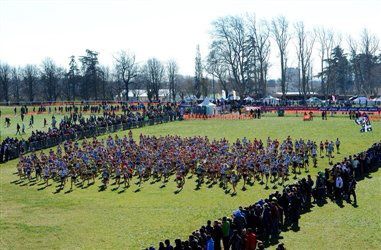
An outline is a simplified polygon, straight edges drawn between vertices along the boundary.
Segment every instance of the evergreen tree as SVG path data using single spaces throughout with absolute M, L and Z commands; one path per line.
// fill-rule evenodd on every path
M 87 49 L 86 51 L 86 55 L 79 58 L 81 62 L 82 66 L 82 72 L 83 76 L 82 80 L 81 93 L 82 98 L 86 100 L 93 98 L 96 100 L 98 99 L 99 90 L 98 67 L 98 52 L 92 51 Z
M 196 49 L 195 66 L 195 71 L 194 84 L 195 82 L 194 88 L 195 96 L 198 98 L 202 97 L 201 96 L 201 89 L 202 81 L 203 75 L 202 77 L 203 68 L 201 59 L 201 55 L 199 46 L 198 44 Z
M 352 88 L 353 84 L 351 67 L 346 55 L 341 47 L 338 46 L 333 49 L 331 54 L 331 58 L 326 60 L 328 66 L 324 69 L 323 73 L 329 84 L 330 88 L 329 93 L 334 95 L 339 94 L 347 95 Z

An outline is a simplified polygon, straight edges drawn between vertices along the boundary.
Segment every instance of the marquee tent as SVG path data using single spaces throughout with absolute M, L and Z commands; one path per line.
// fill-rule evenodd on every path
M 279 100 L 281 99 L 271 96 L 272 95 L 268 95 L 268 96 L 262 99 L 262 102 L 266 104 L 279 104 Z
M 215 114 L 216 109 L 216 105 L 212 103 L 208 97 L 207 97 L 203 100 L 204 101 L 197 106 L 201 107 L 204 112 L 203 113 L 207 115 L 211 115 Z
M 318 104 L 322 103 L 322 100 L 316 97 L 312 97 L 306 100 L 306 102 L 310 104 Z
M 358 97 L 352 100 L 353 103 L 358 104 L 366 104 L 370 101 L 367 97 L 361 96 L 359 97 Z

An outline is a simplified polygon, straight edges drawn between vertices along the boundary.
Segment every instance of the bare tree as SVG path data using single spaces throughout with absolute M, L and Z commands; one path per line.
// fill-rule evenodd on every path
M 256 86 L 257 86 L 255 91 L 258 95 L 259 92 L 261 96 L 265 96 L 267 87 L 267 74 L 269 65 L 270 47 L 270 31 L 266 22 L 262 21 L 258 24 L 256 21 L 255 17 L 252 17 L 249 26 L 250 38 L 251 44 L 254 49 L 253 58 L 252 62 L 253 62 L 255 78 L 257 82 Z
M 188 96 L 192 95 L 194 92 L 194 78 L 190 76 L 185 76 L 179 75 L 178 78 L 178 83 L 176 92 L 177 92 L 181 99 L 182 100 L 184 100 L 185 97 Z
M 148 60 L 143 69 L 145 78 L 147 94 L 149 101 L 152 101 L 154 97 L 156 99 L 154 100 L 159 100 L 159 91 L 161 87 L 164 80 L 165 73 L 165 69 L 163 65 L 159 60 L 155 58 L 152 58 Z
M 59 92 L 58 81 L 62 78 L 61 74 L 62 70 L 59 69 L 51 58 L 47 58 L 42 62 L 41 71 L 41 79 L 44 84 L 44 92 L 46 100 L 51 101 L 56 101 L 57 98 L 60 93 Z
M 248 39 L 247 32 L 247 28 L 244 19 L 241 17 L 229 16 L 217 19 L 213 24 L 213 29 L 212 33 L 213 39 L 211 47 L 216 53 L 216 57 L 218 57 L 220 62 L 228 66 L 231 77 L 232 78 L 234 87 L 242 97 L 248 95 L 250 78 L 250 58 L 253 52 L 253 49 Z
M 376 53 L 378 52 L 379 46 L 379 40 L 374 34 L 370 34 L 368 30 L 364 29 L 362 32 L 360 40 L 361 52 L 364 56 L 364 68 L 363 66 L 364 71 L 363 76 L 364 74 L 364 81 L 365 85 L 364 86 L 366 93 L 366 94 L 370 95 L 371 94 L 375 94 L 374 83 L 374 77 L 372 76 L 373 68 L 375 67 L 376 63 L 375 64 L 376 58 Z
M 288 31 L 288 22 L 284 16 L 279 16 L 281 17 L 274 18 L 271 23 L 271 33 L 278 47 L 279 51 L 281 70 L 281 88 L 283 97 L 284 97 L 286 92 L 287 92 L 286 87 L 286 73 L 287 63 L 286 65 L 287 59 L 287 47 L 291 37 Z
M 357 93 L 362 93 L 368 95 L 375 94 L 375 85 L 378 80 L 377 76 L 371 72 L 375 72 L 374 68 L 377 68 L 378 64 L 376 55 L 379 49 L 379 42 L 378 38 L 364 29 L 362 33 L 359 41 L 354 40 L 353 38 L 349 37 L 348 41 L 351 52 L 351 60 L 354 77 L 354 80 Z
M 296 36 L 297 40 L 297 52 L 300 69 L 301 88 L 304 100 L 306 99 L 307 92 L 309 92 L 309 88 L 308 84 L 309 82 L 309 78 L 308 73 L 311 66 L 311 57 L 315 40 L 315 34 L 307 31 L 305 29 L 303 22 L 297 22 L 295 25 Z
M 321 90 L 326 99 L 331 89 L 332 89 L 331 82 L 327 81 L 329 77 L 330 71 L 329 73 L 330 68 L 328 66 L 328 72 L 325 72 L 325 70 L 327 63 L 332 57 L 332 49 L 341 44 L 341 38 L 340 34 L 334 32 L 333 30 L 324 28 L 323 26 L 315 30 L 316 37 L 318 41 L 319 45 L 320 71 L 322 73 L 319 73 L 321 85 Z
M 226 96 L 224 97 L 227 98 L 228 96 L 228 75 L 229 68 L 223 61 L 220 57 L 216 56 L 218 54 L 213 50 L 212 49 L 209 53 L 206 63 L 206 67 L 205 68 L 208 73 L 208 74 L 212 75 L 213 79 L 212 80 L 214 85 L 214 78 L 217 78 L 218 82 L 223 90 L 224 90 Z M 215 92 L 215 89 L 212 91 Z
M 114 57 L 116 64 L 115 63 L 116 71 L 120 76 L 124 84 L 125 96 L 127 102 L 128 98 L 129 86 L 137 75 L 138 73 L 138 67 L 135 59 L 135 55 L 124 51 L 121 51 L 118 56 L 115 59 Z
M 25 92 L 29 102 L 33 102 L 35 99 L 35 95 L 37 92 L 37 88 L 36 90 L 39 73 L 38 68 L 34 65 L 26 65 L 23 71 L 23 80 L 25 84 Z
M 109 86 L 111 81 L 111 76 L 109 67 L 101 65 L 99 68 L 99 75 L 101 87 L 102 95 L 102 99 L 105 100 L 112 98 L 112 88 Z
M 171 60 L 167 63 L 167 71 L 169 86 L 169 91 L 170 97 L 174 103 L 176 100 L 177 80 L 178 72 L 178 66 L 176 62 L 177 61 Z
M 147 82 L 144 70 L 144 65 L 141 70 L 138 70 L 142 72 L 142 74 L 138 74 L 134 80 L 131 84 L 130 87 L 133 97 L 139 100 L 140 96 L 145 92 L 144 90 L 146 87 L 146 82 Z
M 10 89 L 13 94 L 13 99 L 17 102 L 19 102 L 21 98 L 20 92 L 21 88 L 21 84 L 22 80 L 21 81 L 22 69 L 19 67 L 13 67 L 11 70 L 11 89 Z
M 323 27 L 319 27 L 321 28 L 315 29 L 316 36 L 318 40 L 319 44 L 319 48 L 320 52 L 319 57 L 320 55 L 320 72 L 324 72 L 325 64 L 326 60 L 330 59 L 327 56 L 332 49 L 333 44 L 333 32 Z M 324 76 L 324 74 L 320 74 L 320 77 L 321 89 L 324 94 L 326 99 L 327 99 L 328 92 L 326 90 L 328 89 L 326 85 L 328 85 Z
M 1 90 L 2 94 L 0 96 L 4 101 L 8 103 L 9 101 L 9 93 L 11 74 L 11 68 L 8 64 L 4 63 L 0 63 L 0 80 Z

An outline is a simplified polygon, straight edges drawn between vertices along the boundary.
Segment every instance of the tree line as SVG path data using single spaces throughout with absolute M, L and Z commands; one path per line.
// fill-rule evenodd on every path
M 250 96 L 261 97 L 267 95 L 268 72 L 271 65 L 269 61 L 271 52 L 278 56 L 280 75 L 278 81 L 280 91 L 284 94 L 289 90 L 288 68 L 293 67 L 298 68 L 298 89 L 301 96 L 305 99 L 310 91 L 318 92 L 326 97 L 333 95 L 347 95 L 351 94 L 376 95 L 377 89 L 381 87 L 381 54 L 378 37 L 364 29 L 358 39 L 350 37 L 343 39 L 341 35 L 325 28 L 307 29 L 303 22 L 291 23 L 283 16 L 276 17 L 271 20 L 257 20 L 255 15 L 227 16 L 219 18 L 212 23 L 210 45 L 207 55 L 203 58 L 197 45 L 194 62 L 195 68 L 194 77 L 179 75 L 179 67 L 176 61 L 163 62 L 156 58 L 151 58 L 143 63 L 138 63 L 134 54 L 123 51 L 114 56 L 114 64 L 112 68 L 99 64 L 98 51 L 86 50 L 83 56 L 69 58 L 67 68 L 59 66 L 50 58 L 44 59 L 40 65 L 26 65 L 22 67 L 13 67 L 4 62 L 0 62 L 0 102 L 20 102 L 74 100 L 108 100 L 118 98 L 129 101 L 129 92 L 138 97 L 144 89 L 149 100 L 159 100 L 161 89 L 167 89 L 167 100 L 178 100 L 190 95 L 200 97 L 224 90 L 226 95 L 234 89 L 241 97 Z M 292 65 L 289 61 L 291 52 L 296 56 L 298 65 Z M 312 81 L 318 79 L 321 83 L 317 89 L 313 87 Z M 319 65 L 313 65 L 314 58 L 319 58 Z M 313 73 L 313 66 L 319 69 L 319 73 Z M 346 42 L 348 49 L 344 49 L 344 42 Z M 270 50 L 276 48 L 275 52 Z
M 6 63 L 0 63 L 0 79 L 1 89 L 0 100 L 4 102 L 23 102 L 46 101 L 52 102 L 62 100 L 74 101 L 83 100 L 112 100 L 116 98 L 123 100 L 129 100 L 127 92 L 132 92 L 134 96 L 138 97 L 141 93 L 139 91 L 145 90 L 149 100 L 159 100 L 159 89 L 170 87 L 170 98 L 174 99 L 178 95 L 185 96 L 187 89 L 181 90 L 181 83 L 187 81 L 186 77 L 179 76 L 177 63 L 172 60 L 166 63 L 166 64 L 155 58 L 151 58 L 143 65 L 138 65 L 135 59 L 135 55 L 122 51 L 114 57 L 114 66 L 112 69 L 99 63 L 98 56 L 98 52 L 91 50 L 86 50 L 85 55 L 78 57 L 70 56 L 67 70 L 59 66 L 50 58 L 46 58 L 39 66 L 35 65 L 27 65 L 23 67 L 12 67 Z
M 245 16 L 230 16 L 222 17 L 213 22 L 211 45 L 207 60 L 208 72 L 218 78 L 220 84 L 223 89 L 236 89 L 240 96 L 263 96 L 267 95 L 268 72 L 270 65 L 269 61 L 271 48 L 276 48 L 275 52 L 278 57 L 280 67 L 279 88 L 284 97 L 289 88 L 288 67 L 298 68 L 298 90 L 301 96 L 305 99 L 310 91 L 319 92 L 327 98 L 331 95 L 337 95 L 360 94 L 369 96 L 377 94 L 377 89 L 381 87 L 381 54 L 378 38 L 364 29 L 358 40 L 348 37 L 346 42 L 349 48 L 348 52 L 343 49 L 343 40 L 341 35 L 323 27 L 319 28 L 308 29 L 302 21 L 291 24 L 284 16 L 276 17 L 269 21 L 263 20 L 257 21 L 254 14 Z M 320 72 L 314 75 L 313 66 L 314 58 L 318 58 L 320 62 L 317 66 Z M 296 56 L 298 65 L 290 65 L 289 60 L 291 52 Z M 313 88 L 312 82 L 318 78 L 321 85 L 317 88 Z

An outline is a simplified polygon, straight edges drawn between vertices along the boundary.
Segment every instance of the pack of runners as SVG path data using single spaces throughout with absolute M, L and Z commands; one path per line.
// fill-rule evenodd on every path
M 130 184 L 130 179 L 136 177 L 139 181 L 139 187 L 149 180 L 166 183 L 173 174 L 177 183 L 178 189 L 182 189 L 188 176 L 195 176 L 198 189 L 203 183 L 218 184 L 228 193 L 232 190 L 233 196 L 237 191 L 237 185 L 241 181 L 243 190 L 257 181 L 266 186 L 272 185 L 273 187 L 282 186 L 289 177 L 296 178 L 302 171 L 309 172 L 309 167 L 317 167 L 318 149 L 317 143 L 311 140 L 298 139 L 294 141 L 290 136 L 283 140 L 267 138 L 265 141 L 255 138 L 251 141 L 246 138 L 238 139 L 231 144 L 225 139 L 211 139 L 199 136 L 182 138 L 174 135 L 155 137 L 140 134 L 139 142 L 135 141 L 130 130 L 128 134 L 121 138 L 116 135 L 102 140 L 95 138 L 89 140 L 85 139 L 80 146 L 79 141 L 67 141 L 57 147 L 56 151 L 50 149 L 48 153 L 42 152 L 20 157 L 17 167 L 20 178 L 26 178 L 33 181 L 44 179 L 47 186 L 50 180 L 60 181 L 62 189 L 70 179 L 70 187 L 79 182 L 83 185 L 93 183 L 100 174 L 104 187 L 108 185 L 111 178 L 115 179 L 115 183 L 118 188 L 122 184 L 127 188 Z M 333 152 L 326 150 L 330 160 Z

